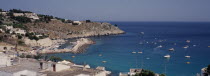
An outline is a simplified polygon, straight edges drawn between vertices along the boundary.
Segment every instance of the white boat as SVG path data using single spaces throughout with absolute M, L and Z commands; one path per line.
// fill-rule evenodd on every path
M 183 48 L 187 49 L 189 46 L 184 46 Z
M 169 51 L 174 51 L 175 49 L 174 48 L 170 48 Z
M 167 58 L 170 58 L 170 55 L 166 55 L 163 57 Z
M 102 56 L 102 54 L 99 54 L 99 56 Z
M 133 52 L 131 53 L 135 53 L 137 52 Z
M 144 52 L 139 51 L 138 53 L 142 54 Z
M 190 58 L 192 56 L 185 56 L 186 58 Z
M 190 43 L 190 40 L 186 40 L 187 43 Z
M 101 62 L 106 63 L 108 61 L 103 61 Z

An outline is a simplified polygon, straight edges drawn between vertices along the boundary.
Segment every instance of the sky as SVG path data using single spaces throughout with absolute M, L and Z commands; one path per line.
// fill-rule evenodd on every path
M 41 14 L 51 15 L 67 19 L 76 20 L 85 20 L 89 19 L 95 21 L 161 21 L 192 22 L 210 22 L 210 0 L 0 0 L 0 8 L 7 10 L 15 8 L 16 9 L 20 9 L 30 11 Z

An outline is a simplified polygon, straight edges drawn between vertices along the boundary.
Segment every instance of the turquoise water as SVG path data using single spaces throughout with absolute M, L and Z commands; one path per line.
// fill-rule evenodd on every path
M 119 72 L 128 72 L 130 68 L 142 68 L 146 69 L 151 70 L 158 73 L 166 73 L 167 76 L 194 76 L 198 73 L 200 73 L 200 69 L 210 64 L 210 48 L 207 47 L 210 46 L 210 23 L 197 23 L 179 22 L 181 23 L 175 22 L 110 22 L 113 24 L 118 24 L 120 28 L 127 32 L 125 34 L 108 36 L 94 37 L 90 37 L 97 42 L 88 48 L 86 53 L 81 54 L 72 54 L 68 53 L 54 54 L 50 54 L 61 57 L 64 59 L 70 59 L 78 64 L 82 64 L 86 63 L 91 65 L 91 67 L 101 66 L 105 66 L 107 70 L 111 70 L 113 72 L 113 76 L 117 76 Z M 143 51 L 143 54 L 132 54 L 133 51 Z M 165 59 L 163 56 L 167 54 L 171 55 L 171 59 Z M 175 51 L 173 53 L 167 50 L 174 47 Z M 186 55 L 190 55 L 192 57 L 189 59 L 185 58 Z M 156 47 L 160 45 L 164 46 L 161 49 Z M 190 47 L 187 49 L 182 48 L 186 45 Z M 142 36 L 139 32 L 143 32 L 146 33 Z M 190 43 L 186 43 L 185 40 L 190 40 Z M 102 63 L 102 61 L 107 61 L 106 63 Z M 186 62 L 190 62 L 190 64 L 186 64 Z M 77 57 L 72 58 L 73 55 Z M 99 56 L 100 53 L 103 56 Z M 156 42 L 158 44 L 153 44 Z M 173 44 L 176 43 L 176 45 Z

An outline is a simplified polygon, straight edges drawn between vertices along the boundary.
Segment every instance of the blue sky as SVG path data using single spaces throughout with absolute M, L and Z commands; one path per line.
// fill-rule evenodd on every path
M 195 21 L 210 22 L 210 0 L 0 0 L 0 8 L 8 10 L 13 8 L 32 11 L 38 13 L 43 14 L 47 14 L 56 16 L 68 19 L 79 20 L 84 20 L 88 19 L 96 21 L 183 21 Z

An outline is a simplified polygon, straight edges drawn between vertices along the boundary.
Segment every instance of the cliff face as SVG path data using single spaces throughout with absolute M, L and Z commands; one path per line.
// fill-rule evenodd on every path
M 31 31 L 43 34 L 48 34 L 50 38 L 68 38 L 83 37 L 94 36 L 103 35 L 120 34 L 125 32 L 119 29 L 119 28 L 108 23 L 91 22 L 85 23 L 87 22 L 82 21 L 82 24 L 78 25 L 73 25 L 70 23 L 64 23 L 59 20 L 53 20 L 48 23 L 42 22 L 33 23 L 29 23 L 25 24 L 29 30 L 30 31 Z

